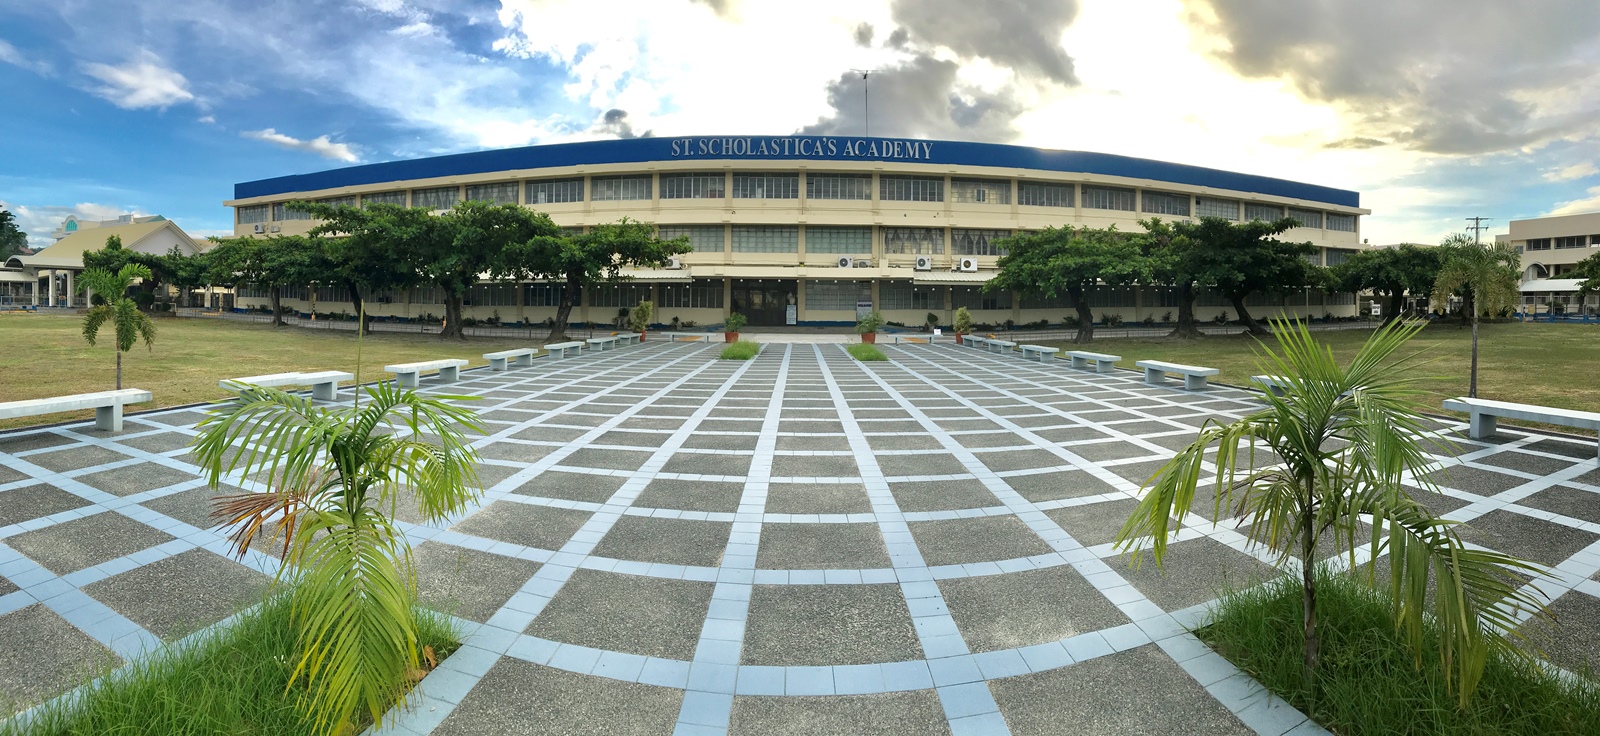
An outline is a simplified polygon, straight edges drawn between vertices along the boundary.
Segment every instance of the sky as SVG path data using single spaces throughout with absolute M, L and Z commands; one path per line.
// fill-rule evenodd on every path
M 38 247 L 68 213 L 95 220 L 123 213 L 164 214 L 195 236 L 230 233 L 231 211 L 222 205 L 238 182 L 364 163 L 524 145 L 635 136 L 860 134 L 884 135 L 995 142 L 1153 158 L 1357 190 L 1372 213 L 1361 227 L 1370 243 L 1434 242 L 1482 215 L 1496 234 L 1512 219 L 1600 210 L 1600 2 L 1590 0 L 1026 0 L 490 0 L 0 0 L 0 198 Z

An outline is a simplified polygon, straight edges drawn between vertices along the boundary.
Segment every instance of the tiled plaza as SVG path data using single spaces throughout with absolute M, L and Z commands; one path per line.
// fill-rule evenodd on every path
M 1260 405 L 1252 393 L 1221 386 L 1198 392 L 1144 385 L 1135 371 L 1097 374 L 945 345 L 885 347 L 893 362 L 862 365 L 833 344 L 769 344 L 753 362 L 716 361 L 717 345 L 655 342 L 501 373 L 473 370 L 446 387 L 425 379 L 425 391 L 475 394 L 489 433 L 477 440 L 485 494 L 463 517 L 432 527 L 401 513 L 416 549 L 424 601 L 461 619 L 466 645 L 422 682 L 416 704 L 385 731 L 400 734 L 892 734 L 1321 733 L 1187 633 L 1219 591 L 1274 575 L 1267 552 L 1249 547 L 1231 522 L 1212 525 L 1209 495 L 1203 494 L 1164 567 L 1134 567 L 1110 545 L 1142 483 L 1209 418 L 1235 417 Z M 70 689 L 89 673 L 223 619 L 256 598 L 278 563 L 258 551 L 235 563 L 207 518 L 210 496 L 186 453 L 197 409 L 134 414 L 114 437 L 85 424 L 0 433 L 0 693 L 17 710 Z M 1574 670 L 1600 661 L 1600 471 L 1593 442 L 1504 430 L 1494 442 L 1466 441 L 1440 459 L 1443 494 L 1425 502 L 1468 526 L 1470 540 L 1554 567 L 1540 581 L 1563 625 L 1545 637 L 1552 662 Z

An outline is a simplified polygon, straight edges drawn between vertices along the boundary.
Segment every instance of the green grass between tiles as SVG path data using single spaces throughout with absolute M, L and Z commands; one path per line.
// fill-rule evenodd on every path
M 858 343 L 848 345 L 846 349 L 856 360 L 865 362 L 870 361 L 887 361 L 888 359 L 886 355 L 872 344 Z
M 729 344 L 721 351 L 719 358 L 725 360 L 750 360 L 760 352 L 760 345 L 756 342 L 740 340 Z
M 1457 735 L 1522 734 L 1543 736 L 1600 733 L 1600 684 L 1575 681 L 1506 655 L 1492 658 L 1467 709 L 1459 709 L 1457 696 L 1448 690 L 1437 654 L 1437 630 L 1428 629 L 1420 668 L 1396 628 L 1386 593 L 1371 590 L 1362 578 L 1323 570 L 1317 589 L 1321 650 L 1320 691 L 1314 699 L 1302 677 L 1302 594 L 1298 578 L 1286 578 L 1225 597 L 1211 622 L 1195 634 L 1244 671 L 1335 734 L 1380 734 Z
M 114 734 L 121 736 L 220 736 L 225 735 L 294 736 L 313 733 L 312 725 L 295 703 L 301 689 L 286 690 L 285 685 L 294 668 L 295 636 L 290 624 L 287 595 L 279 594 L 243 614 L 232 625 L 186 647 L 171 649 L 135 660 L 111 674 L 71 703 L 43 706 L 22 726 L 12 723 L 0 725 L 0 736 L 84 736 Z M 424 610 L 416 611 L 421 645 L 431 645 L 441 660 L 457 647 L 458 636 L 446 617 Z M 359 733 L 368 723 L 346 732 Z

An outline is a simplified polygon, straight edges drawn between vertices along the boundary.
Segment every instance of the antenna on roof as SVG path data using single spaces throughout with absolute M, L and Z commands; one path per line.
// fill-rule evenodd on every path
M 877 69 L 851 69 L 852 72 L 861 74 L 863 80 L 864 96 L 864 109 L 865 135 L 870 138 L 870 96 L 869 98 L 870 87 L 868 80 L 870 74 L 882 71 Z

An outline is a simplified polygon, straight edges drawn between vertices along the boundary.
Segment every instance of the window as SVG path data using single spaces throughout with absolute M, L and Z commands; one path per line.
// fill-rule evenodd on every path
M 1600 247 L 1600 234 L 1590 235 L 1590 243 L 1592 247 Z
M 253 222 L 267 222 L 267 205 L 251 205 L 238 208 L 238 225 L 247 226 Z
M 559 229 L 563 232 L 563 234 L 570 236 L 575 236 L 584 234 L 585 228 L 581 226 L 566 226 Z
M 720 253 L 724 252 L 725 228 L 721 225 L 681 225 L 677 226 L 660 226 L 659 231 L 659 237 L 664 240 L 687 236 L 694 252 L 705 252 Z
M 797 173 L 762 173 L 740 174 L 736 173 L 733 177 L 733 197 L 752 199 L 797 199 L 799 190 L 799 177 Z
M 1020 182 L 1019 187 L 1018 203 L 1022 205 L 1060 207 L 1074 207 L 1074 186 L 1069 184 L 1052 184 L 1025 182 Z
M 617 176 L 595 177 L 591 178 L 591 200 L 596 201 L 633 200 L 648 200 L 652 198 L 652 183 L 650 175 L 643 176 Z
M 1325 255 L 1326 265 L 1330 267 L 1346 261 L 1357 252 L 1356 250 L 1344 249 L 1331 249 L 1325 249 Z
M 515 181 L 489 184 L 469 185 L 466 189 L 466 199 L 470 201 L 485 201 L 497 204 L 517 204 L 518 185 Z
M 1290 207 L 1287 212 L 1287 216 L 1295 219 L 1300 222 L 1300 227 L 1318 229 L 1322 228 L 1322 213 L 1318 211 L 1300 209 Z
M 1245 206 L 1245 220 L 1259 220 L 1267 222 L 1272 222 L 1282 218 L 1285 210 L 1280 206 L 1248 203 Z
M 913 201 L 940 202 L 944 201 L 944 182 L 943 178 L 906 176 L 880 176 L 880 199 L 888 201 Z
M 661 199 L 690 199 L 695 198 L 720 199 L 726 197 L 726 176 L 721 173 L 694 173 L 690 174 L 660 174 Z
M 559 307 L 564 284 L 528 284 L 523 286 L 523 292 L 524 305 L 528 307 Z M 574 306 L 580 306 L 582 301 L 581 294 L 579 299 L 574 301 Z
M 798 226 L 734 226 L 732 230 L 732 251 L 748 253 L 798 253 Z
M 393 191 L 387 192 L 365 194 L 361 196 L 361 204 L 364 207 L 370 204 L 387 204 L 399 206 L 406 206 L 406 191 Z
M 632 308 L 642 301 L 649 299 L 651 287 L 646 285 L 622 284 L 603 284 L 594 286 L 589 289 L 590 307 Z
M 1010 231 L 989 229 L 952 229 L 951 234 L 952 254 L 974 256 L 1006 256 L 1006 249 L 992 245 L 995 240 L 1010 237 Z
M 831 282 L 807 281 L 805 289 L 807 310 L 849 311 L 853 313 L 857 306 L 859 300 L 871 300 L 871 291 L 870 282 L 860 281 Z
M 302 210 L 288 208 L 286 203 L 277 203 L 273 205 L 273 221 L 280 222 L 295 220 L 310 220 L 312 215 Z
M 880 281 L 879 288 L 879 308 L 886 310 L 943 310 L 944 306 L 942 287 L 915 286 L 911 281 L 906 280 Z
M 1145 213 L 1185 216 L 1190 216 L 1190 197 L 1186 195 L 1148 191 L 1144 191 L 1141 198 L 1141 211 Z
M 964 307 L 970 310 L 1010 310 L 1012 306 L 1012 294 L 1008 291 L 984 292 L 976 288 L 958 288 L 952 291 L 953 308 L 958 309 Z
M 270 297 L 270 292 L 267 288 L 251 284 L 242 284 L 235 288 L 236 297 L 241 298 L 266 298 Z
M 1135 211 L 1134 190 L 1118 188 L 1083 186 L 1083 206 L 1087 208 L 1108 210 Z
M 866 200 L 871 199 L 870 189 L 871 179 L 870 175 L 830 174 L 807 173 L 806 178 L 806 195 L 808 199 L 837 200 Z
M 1583 236 L 1565 236 L 1553 238 L 1553 245 L 1555 249 L 1583 248 L 1587 247 L 1587 238 Z
M 351 302 L 350 294 L 347 288 L 343 287 L 319 286 L 315 290 L 315 297 L 319 307 Z
M 1217 217 L 1233 221 L 1239 220 L 1239 202 L 1235 200 L 1204 198 L 1197 198 L 1195 210 L 1196 215 L 1202 217 Z
M 953 202 L 962 203 L 976 203 L 1006 205 L 1011 203 L 1011 182 L 1006 180 L 970 179 L 952 179 L 951 184 L 951 197 Z
M 666 284 L 661 287 L 661 308 L 695 308 L 722 309 L 724 305 L 724 294 L 723 283 L 719 280 L 699 280 L 689 284 Z
M 408 297 L 411 304 L 444 304 L 442 292 L 438 287 L 419 287 L 411 289 L 408 293 Z
M 1351 232 L 1355 232 L 1357 219 L 1355 215 L 1334 213 L 1328 213 L 1326 216 L 1326 229 L 1334 231 Z
M 342 206 L 355 207 L 357 198 L 353 195 L 324 198 L 315 200 L 316 203 L 337 207 Z
M 584 184 L 582 178 L 529 181 L 526 186 L 526 204 L 535 205 L 554 203 L 579 202 L 583 201 Z
M 412 206 L 432 210 L 441 210 L 450 209 L 458 201 L 459 191 L 456 186 L 412 190 Z
M 886 254 L 937 255 L 944 254 L 944 233 L 942 228 L 883 228 L 884 250 Z
M 1543 250 L 1549 250 L 1551 247 L 1551 239 L 1547 238 L 1540 238 L 1536 239 L 1530 239 L 1526 241 L 1526 248 L 1528 251 Z
M 1086 298 L 1091 308 L 1130 308 L 1135 306 L 1136 302 L 1134 289 L 1127 287 L 1113 287 L 1097 286 L 1087 290 Z
M 872 250 L 872 232 L 870 227 L 840 227 L 808 226 L 805 231 L 806 250 L 808 254 L 815 253 L 840 254 L 870 254 Z
M 1063 293 L 1053 297 L 1048 297 L 1040 295 L 1022 295 L 1020 299 L 1020 308 L 1025 310 L 1036 309 L 1071 309 L 1075 307 L 1067 295 Z
M 517 286 L 509 284 L 478 284 L 469 287 L 464 299 L 466 305 L 488 307 L 517 306 Z

